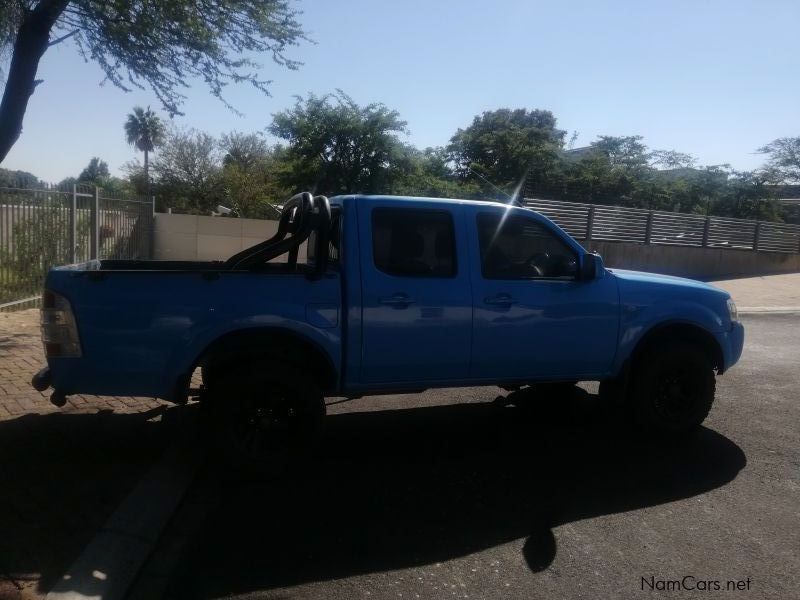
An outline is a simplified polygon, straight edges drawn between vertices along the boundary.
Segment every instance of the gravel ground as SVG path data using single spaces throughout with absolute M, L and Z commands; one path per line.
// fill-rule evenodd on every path
M 234 479 L 209 470 L 187 500 L 194 512 L 206 497 L 205 517 L 197 519 L 190 545 L 168 588 L 173 598 L 573 598 L 702 597 L 793 598 L 800 587 L 798 524 L 800 517 L 798 369 L 800 362 L 800 316 L 769 315 L 746 317 L 747 339 L 742 362 L 719 379 L 717 401 L 706 426 L 695 437 L 667 443 L 630 436 L 590 392 L 582 391 L 555 401 L 542 401 L 528 408 L 500 408 L 490 403 L 500 391 L 495 388 L 440 390 L 417 395 L 370 398 L 330 406 L 326 444 L 313 469 L 275 482 Z

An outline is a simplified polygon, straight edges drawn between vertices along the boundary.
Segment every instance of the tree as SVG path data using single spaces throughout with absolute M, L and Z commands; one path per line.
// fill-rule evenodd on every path
M 262 135 L 256 133 L 246 134 L 234 131 L 228 134 L 223 134 L 220 145 L 225 154 L 223 158 L 223 163 L 225 166 L 234 165 L 244 169 L 250 168 L 271 153 L 269 147 Z
M 766 169 L 769 177 L 777 183 L 800 183 L 800 137 L 784 137 L 777 139 L 758 149 L 759 153 L 768 154 Z
M 565 131 L 556 128 L 556 120 L 552 113 L 546 110 L 508 109 L 504 108 L 487 112 L 475 117 L 471 125 L 464 129 L 459 129 L 451 139 L 448 149 L 460 176 L 467 180 L 482 180 L 502 189 L 508 194 L 512 194 L 528 176 L 538 182 L 558 159 L 558 151 L 563 147 Z
M 693 167 L 697 161 L 695 157 L 690 154 L 680 152 L 673 150 L 655 150 L 650 153 L 650 158 L 651 164 L 656 165 L 668 170 L 681 169 L 688 169 Z
M 293 190 L 309 189 L 327 194 L 363 192 L 376 192 L 387 189 L 390 176 L 390 166 L 402 151 L 402 146 L 396 134 L 406 132 L 406 122 L 401 120 L 398 113 L 377 102 L 361 107 L 342 91 L 318 97 L 311 93 L 306 99 L 297 96 L 294 108 L 276 114 L 268 131 L 288 142 L 287 159 L 290 163 L 284 183 Z
M 165 132 L 164 125 L 158 116 L 149 107 L 145 110 L 137 106 L 128 116 L 124 126 L 127 142 L 144 153 L 144 173 L 146 193 L 150 197 L 149 158 L 149 153 L 153 151 L 155 147 L 163 143 Z
M 202 79 L 212 94 L 232 109 L 222 94 L 229 83 L 247 82 L 268 95 L 269 82 L 258 74 L 261 66 L 245 56 L 267 54 L 280 66 L 295 70 L 301 64 L 285 56 L 287 47 L 306 39 L 289 0 L 187 0 L 183 2 L 127 0 L 100 2 L 93 0 L 5 0 L 0 6 L 0 53 L 12 53 L 0 110 L 0 163 L 19 137 L 30 96 L 41 82 L 36 77 L 39 61 L 50 46 L 69 40 L 84 59 L 96 62 L 104 72 L 106 80 L 123 90 L 150 88 L 170 115 L 180 114 L 180 107 L 185 97 L 182 92 L 192 79 Z
M 274 218 L 280 213 L 275 204 L 288 198 L 291 194 L 281 181 L 285 178 L 286 150 L 281 146 L 270 147 L 261 134 L 248 134 L 233 132 L 222 136 L 220 146 L 224 154 L 222 162 L 221 182 L 224 205 L 233 209 L 238 216 L 248 218 Z
M 93 157 L 90 161 L 86 168 L 83 169 L 78 178 L 78 182 L 86 182 L 99 185 L 101 181 L 109 178 L 110 176 L 108 165 L 106 162 L 97 157 Z
M 405 145 L 391 167 L 389 193 L 401 195 L 408 195 L 432 197 L 475 198 L 480 197 L 481 187 L 476 184 L 457 177 L 450 166 L 447 151 L 443 148 L 426 148 L 423 152 L 409 145 Z
M 157 200 L 161 209 L 170 207 L 196 214 L 207 214 L 223 200 L 220 176 L 221 164 L 219 143 L 214 137 L 204 132 L 191 129 L 173 129 L 167 133 L 160 151 L 152 163 L 157 192 Z
M 640 170 L 648 166 L 648 161 L 650 156 L 646 145 L 642 143 L 642 136 L 599 136 L 598 140 L 590 144 L 591 148 L 606 155 L 608 158 L 612 167 L 620 167 L 631 170 Z
M 40 187 L 42 184 L 36 176 L 28 172 L 19 170 L 11 171 L 6 169 L 0 168 L 0 188 L 4 187 L 15 188 L 13 187 L 30 188 Z
M 604 152 L 588 151 L 577 160 L 563 157 L 559 165 L 545 174 L 546 178 L 542 183 L 546 196 L 561 200 L 602 204 L 629 204 L 633 187 L 633 177 L 623 169 L 614 168 L 608 156 Z

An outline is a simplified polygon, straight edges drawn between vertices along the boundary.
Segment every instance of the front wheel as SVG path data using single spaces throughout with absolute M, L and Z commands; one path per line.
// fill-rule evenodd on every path
M 638 361 L 632 374 L 631 402 L 637 421 L 645 427 L 667 433 L 682 433 L 697 428 L 709 414 L 715 395 L 715 374 L 712 362 L 706 353 L 694 345 L 683 342 L 673 342 L 658 348 L 652 349 Z

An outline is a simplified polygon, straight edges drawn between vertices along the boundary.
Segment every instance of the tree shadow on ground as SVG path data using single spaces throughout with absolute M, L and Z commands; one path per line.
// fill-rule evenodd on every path
M 0 349 L 13 348 L 19 345 L 20 342 L 27 342 L 33 340 L 34 342 L 38 340 L 27 333 L 3 333 L 0 337 Z
M 164 450 L 184 421 L 176 416 L 184 407 L 160 407 L 146 412 L 121 414 L 106 409 L 99 412 L 32 414 L 0 422 L 0 574 L 24 589 L 32 587 L 44 594 L 61 577 L 144 472 Z
M 540 571 L 551 565 L 557 550 L 552 528 L 577 520 L 651 506 L 704 493 L 732 481 L 747 462 L 736 443 L 705 427 L 685 439 L 665 441 L 628 434 L 616 415 L 601 405 L 596 396 L 578 389 L 554 401 L 532 403 L 523 393 L 511 397 L 518 406 L 480 403 L 330 415 L 325 443 L 313 466 L 277 481 L 244 480 L 223 476 L 220 504 L 211 515 L 201 540 L 173 581 L 170 592 L 174 598 L 215 597 L 442 562 L 524 537 L 523 555 L 530 570 Z

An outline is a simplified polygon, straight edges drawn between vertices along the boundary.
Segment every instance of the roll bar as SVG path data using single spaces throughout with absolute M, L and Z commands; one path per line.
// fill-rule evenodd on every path
M 302 192 L 294 196 L 284 205 L 275 235 L 267 240 L 237 253 L 225 261 L 223 268 L 227 270 L 241 270 L 254 268 L 276 257 L 288 252 L 288 267 L 296 268 L 299 246 L 313 234 L 315 265 L 311 276 L 320 277 L 326 271 L 328 260 L 328 244 L 330 237 L 331 213 L 330 204 L 327 197 L 321 195 L 315 196 L 308 192 Z

